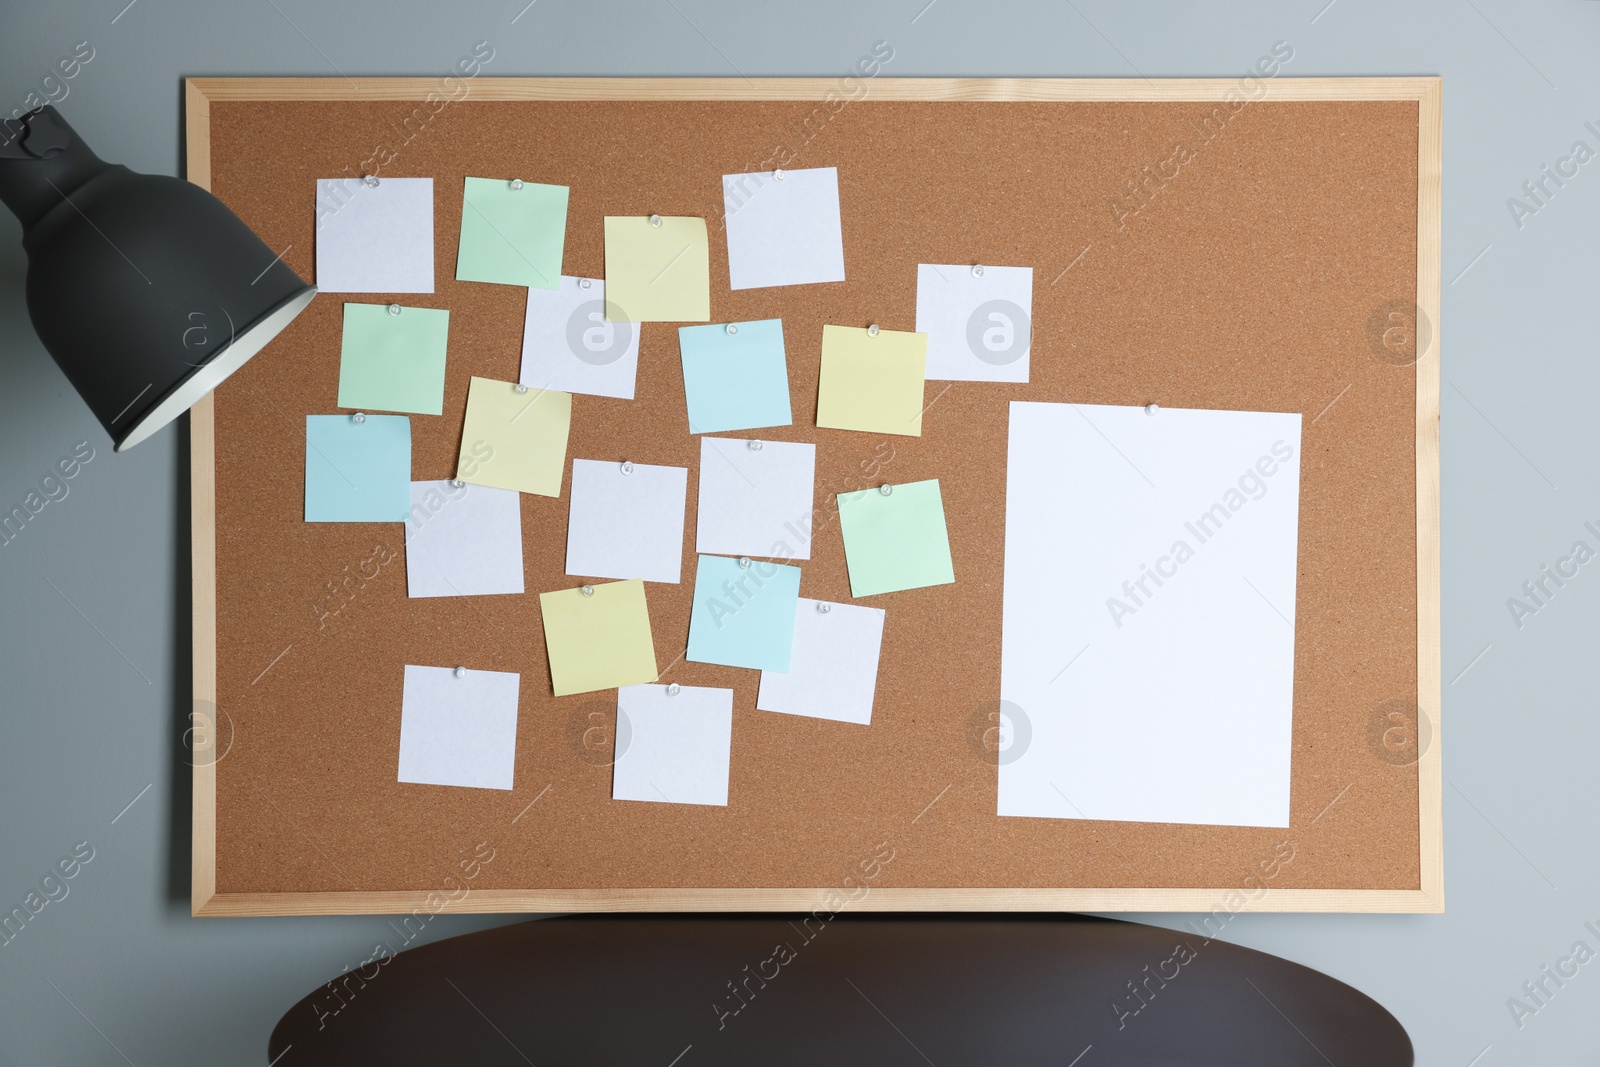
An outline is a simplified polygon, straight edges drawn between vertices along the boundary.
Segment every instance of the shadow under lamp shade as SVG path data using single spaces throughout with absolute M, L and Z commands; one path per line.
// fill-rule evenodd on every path
M 197 186 L 171 176 L 140 174 L 99 159 L 50 105 L 16 119 L 0 120 L 0 198 L 21 222 L 29 262 L 26 286 L 27 306 L 37 335 L 121 451 L 141 442 L 189 408 L 250 359 L 305 308 L 316 293 L 215 196 Z

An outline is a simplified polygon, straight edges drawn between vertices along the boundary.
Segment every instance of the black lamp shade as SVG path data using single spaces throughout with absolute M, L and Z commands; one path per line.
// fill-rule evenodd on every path
M 140 174 L 99 160 L 50 106 L 5 124 L 0 139 L 0 197 L 22 222 L 28 258 L 27 305 L 39 338 L 122 451 L 142 441 L 199 400 L 270 341 L 310 302 L 315 292 L 217 198 L 197 186 L 170 176 Z

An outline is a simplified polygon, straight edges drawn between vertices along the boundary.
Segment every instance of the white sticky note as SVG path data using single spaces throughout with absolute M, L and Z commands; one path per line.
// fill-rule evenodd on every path
M 468 669 L 458 678 L 456 668 L 406 665 L 404 671 L 398 769 L 398 781 L 405 783 L 511 790 L 513 784 L 520 675 L 513 673 Z
M 1301 417 L 1295 414 L 1166 408 L 1151 416 L 1141 408 L 1011 402 L 1006 507 L 1000 714 L 1011 726 L 1011 740 L 998 759 L 999 815 L 1175 823 L 1285 827 L 1289 821 Z
M 573 464 L 566 564 L 567 575 L 677 583 L 681 580 L 687 480 L 687 468 L 630 463 L 626 473 L 620 462 L 577 459 Z
M 665 803 L 727 806 L 728 800 L 733 693 L 732 689 L 682 686 L 674 694 L 667 685 L 645 684 L 622 687 L 618 691 L 613 799 Z
M 789 672 L 762 671 L 757 701 L 757 709 L 865 725 L 870 724 L 885 616 L 884 609 L 851 604 L 822 602 L 801 598 L 798 603 Z
M 604 280 L 562 276 L 556 289 L 529 289 L 524 326 L 520 383 L 538 388 L 632 400 L 635 394 L 640 334 L 639 323 L 606 321 Z
M 731 290 L 765 287 L 843 281 L 845 277 L 837 168 L 826 167 L 784 171 L 780 180 L 771 172 L 724 175 L 723 186 Z
M 973 265 L 918 265 L 916 331 L 927 335 L 925 376 L 929 380 L 951 380 L 1026 383 L 1029 379 L 1032 314 L 1032 268 L 985 265 L 976 274 Z
M 752 440 L 702 437 L 697 524 L 697 552 L 707 554 L 809 560 L 814 496 L 815 445 L 804 443 L 759 441 L 760 448 L 752 447 Z
M 411 507 L 405 523 L 406 565 L 410 598 L 524 593 L 520 495 L 512 490 L 446 480 L 411 483 Z
M 352 177 L 317 180 L 316 223 L 316 286 L 321 293 L 434 293 L 433 182 L 431 178 L 384 178 L 374 187 Z

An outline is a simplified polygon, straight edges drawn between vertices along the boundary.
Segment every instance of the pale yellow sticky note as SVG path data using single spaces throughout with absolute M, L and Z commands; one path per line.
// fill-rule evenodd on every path
M 564 470 L 571 415 L 571 393 L 529 387 L 519 393 L 515 384 L 473 376 L 470 385 L 456 476 L 460 481 L 559 498 Z
M 628 580 L 542 593 L 540 603 L 554 694 L 559 696 L 654 682 L 658 674 L 643 581 Z
M 605 249 L 605 319 L 617 322 L 709 322 L 710 316 L 709 244 L 705 219 L 694 217 L 607 217 L 604 221 Z
M 920 436 L 924 389 L 927 334 L 880 330 L 874 336 L 868 329 L 825 325 L 823 329 L 817 423 L 820 427 Z

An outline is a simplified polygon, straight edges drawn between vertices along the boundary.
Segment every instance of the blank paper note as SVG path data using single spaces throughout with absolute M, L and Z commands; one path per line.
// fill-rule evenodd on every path
M 786 672 L 762 671 L 757 701 L 757 709 L 865 725 L 870 724 L 885 616 L 884 609 L 800 598 L 797 606 L 790 669 Z
M 346 303 L 344 307 L 338 399 L 338 407 L 435 415 L 442 413 L 449 319 L 449 310 L 373 304 Z
M 382 178 L 373 186 L 359 179 L 338 178 L 317 180 L 316 227 L 316 286 L 321 293 L 434 293 L 433 210 L 433 180 L 429 178 Z
M 927 338 L 925 334 L 882 330 L 873 335 L 869 329 L 824 325 L 817 416 L 817 427 L 845 429 L 920 437 L 924 389 Z
M 757 560 L 744 560 L 702 555 L 698 560 L 686 660 L 762 670 L 787 671 L 790 667 L 801 569 Z
M 792 422 L 787 369 L 781 320 L 768 320 L 701 326 L 688 326 L 679 328 L 680 355 L 684 377 L 689 433 L 696 434 L 788 425 Z
M 693 217 L 607 217 L 604 221 L 606 282 L 606 319 L 619 322 L 705 322 L 710 320 L 709 247 L 705 219 Z
M 763 287 L 845 281 L 845 276 L 837 169 L 830 167 L 724 175 L 723 189 L 731 290 Z
M 680 582 L 686 503 L 687 469 L 680 467 L 574 459 L 571 484 L 566 569 L 568 575 L 675 583 Z
M 413 482 L 405 535 L 408 595 L 413 598 L 524 593 L 520 496 L 514 491 L 446 480 Z
M 680 686 L 673 692 L 668 686 L 649 684 L 619 688 L 616 734 L 619 750 L 613 766 L 613 799 L 650 802 L 726 806 L 728 797 L 733 695 L 732 689 Z M 620 739 L 628 738 L 625 748 Z
M 1026 383 L 1029 379 L 1032 303 L 1032 268 L 984 265 L 918 265 L 917 331 L 928 335 L 926 377 L 930 380 L 952 380 Z
M 632 580 L 597 584 L 540 594 L 540 605 L 554 695 L 560 696 L 652 682 L 658 675 L 643 581 Z
M 524 328 L 520 382 L 531 387 L 625 399 L 634 398 L 639 348 L 639 324 L 631 322 L 612 322 L 605 318 L 605 283 L 598 279 L 561 277 L 558 289 L 529 288 Z
M 486 282 L 546 289 L 556 289 L 560 275 L 568 208 L 568 187 L 520 181 L 469 177 L 465 179 L 456 280 Z
M 306 442 L 304 516 L 307 522 L 404 522 L 410 505 L 411 455 L 410 419 L 405 416 L 361 415 L 307 415 L 306 420 Z
M 952 583 L 954 575 L 939 481 L 935 479 L 838 494 L 839 517 L 852 593 L 856 597 Z
M 561 391 L 535 389 L 473 376 L 470 382 L 456 477 L 468 482 L 550 497 L 560 496 L 571 417 L 571 395 Z
M 697 550 L 701 553 L 762 556 L 784 559 L 809 559 L 814 509 L 815 444 L 707 437 L 701 439 L 701 452 L 697 528 Z
M 1001 693 L 1018 739 L 998 767 L 998 814 L 1013 816 L 1284 827 L 1289 820 L 1300 437 L 1299 414 L 1128 407 L 1011 402 L 1008 446 Z
M 511 790 L 513 784 L 518 702 L 520 678 L 518 674 L 470 669 L 458 673 L 455 668 L 405 665 L 402 697 L 398 781 L 404 783 Z

